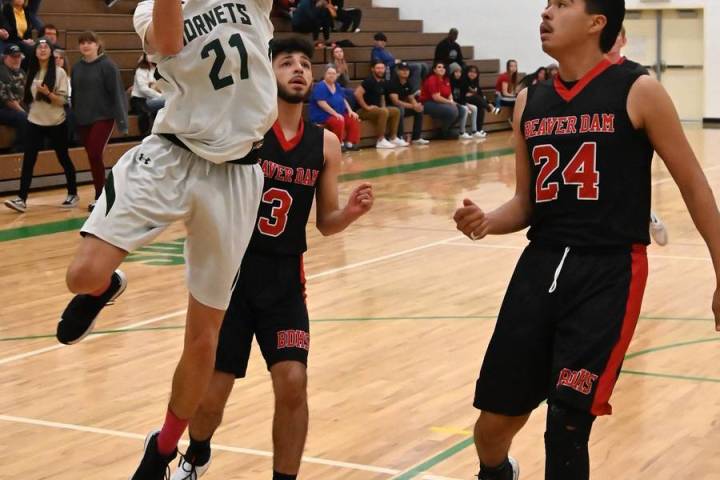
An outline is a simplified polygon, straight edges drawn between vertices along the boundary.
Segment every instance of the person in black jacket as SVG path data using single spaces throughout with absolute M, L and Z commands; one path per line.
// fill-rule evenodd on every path
M 362 19 L 362 10 L 357 8 L 345 8 L 344 4 L 346 0 L 333 0 L 333 4 L 337 10 L 337 16 L 336 18 L 341 24 L 339 31 L 346 32 L 358 32 L 360 31 L 359 27 Z
M 34 42 L 32 33 L 35 28 L 33 21 L 34 16 L 29 8 L 25 7 L 25 0 L 13 0 L 9 3 L 6 3 L 2 8 L 3 20 L 6 22 L 8 37 L 4 42 L 14 44 L 20 47 L 25 57 L 29 57 L 33 54 L 34 46 Z
M 436 47 L 434 59 L 434 64 L 441 63 L 449 68 L 453 63 L 457 64 L 464 69 L 465 65 L 460 45 L 456 42 L 459 34 L 457 28 L 452 28 L 449 32 L 448 37 L 441 41 Z

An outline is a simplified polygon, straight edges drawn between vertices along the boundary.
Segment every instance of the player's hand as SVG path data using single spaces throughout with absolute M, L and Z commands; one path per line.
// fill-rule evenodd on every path
M 716 331 L 720 332 L 720 287 L 718 287 L 715 292 L 713 298 L 713 303 L 712 308 L 715 319 L 715 323 Z
M 483 238 L 488 234 L 489 227 L 487 217 L 481 208 L 469 199 L 463 199 L 463 206 L 457 209 L 453 218 L 459 231 L 460 231 L 472 240 L 477 240 Z
M 358 217 L 368 212 L 372 208 L 374 201 L 374 197 L 371 184 L 367 183 L 363 183 L 355 188 L 351 193 L 345 210 L 352 215 Z

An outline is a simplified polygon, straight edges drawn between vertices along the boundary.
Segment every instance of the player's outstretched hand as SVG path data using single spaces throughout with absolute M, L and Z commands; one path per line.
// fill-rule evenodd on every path
M 488 232 L 488 221 L 486 216 L 482 209 L 469 199 L 463 199 L 463 206 L 457 209 L 453 218 L 459 231 L 460 231 L 472 240 L 477 240 L 485 237 Z
M 358 217 L 366 213 L 372 208 L 374 201 L 374 197 L 371 184 L 367 183 L 363 183 L 355 188 L 350 195 L 346 209 L 353 215 L 357 215 Z
M 714 294 L 712 307 L 715 320 L 716 331 L 720 332 L 720 287 L 718 287 Z

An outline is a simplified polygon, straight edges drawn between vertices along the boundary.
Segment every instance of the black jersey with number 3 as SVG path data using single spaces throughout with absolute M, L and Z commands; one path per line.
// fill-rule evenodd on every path
M 635 62 L 625 61 L 618 64 L 603 61 L 570 88 L 558 79 L 529 87 L 526 107 L 523 114 L 521 127 L 530 155 L 532 211 L 528 236 L 530 240 L 556 245 L 585 247 L 620 246 L 649 242 L 648 228 L 651 196 L 651 166 L 653 148 L 645 132 L 634 128 L 627 111 L 627 101 L 630 90 L 635 81 L 647 72 Z
M 303 121 L 295 138 L 287 140 L 277 122 L 265 136 L 263 146 L 260 153 L 260 162 L 265 178 L 256 226 L 248 249 L 248 253 L 263 253 L 277 255 L 300 255 L 307 250 L 306 237 L 306 228 L 316 190 L 324 165 L 324 129 Z

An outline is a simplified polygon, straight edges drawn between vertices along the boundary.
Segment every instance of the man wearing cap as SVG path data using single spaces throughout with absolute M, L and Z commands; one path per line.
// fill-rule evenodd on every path
M 379 32 L 374 35 L 375 46 L 371 52 L 371 64 L 376 61 L 380 61 L 386 65 L 386 79 L 390 79 L 393 72 L 398 64 L 402 63 L 402 60 L 396 59 L 386 47 L 388 39 L 384 32 Z M 425 63 L 419 62 L 404 62 L 408 65 L 410 72 L 409 82 L 414 93 L 420 89 L 421 83 L 429 71 L 428 67 Z
M 415 145 L 428 145 L 430 142 L 422 138 L 422 128 L 424 107 L 416 98 L 415 93 L 409 83 L 410 71 L 410 65 L 406 62 L 399 62 L 396 67 L 396 75 L 390 82 L 387 90 L 388 96 L 388 104 L 395 106 L 400 110 L 400 120 L 398 130 L 398 138 L 404 138 L 404 116 L 414 116 L 414 124 L 412 136 L 412 143 Z
M 5 47 L 2 63 L 0 66 L 0 124 L 10 126 L 16 129 L 15 142 L 15 151 L 22 151 L 27 121 L 27 114 L 22 105 L 22 100 L 24 96 L 25 80 L 25 74 L 20 67 L 23 57 L 21 50 L 17 45 L 11 44 Z

